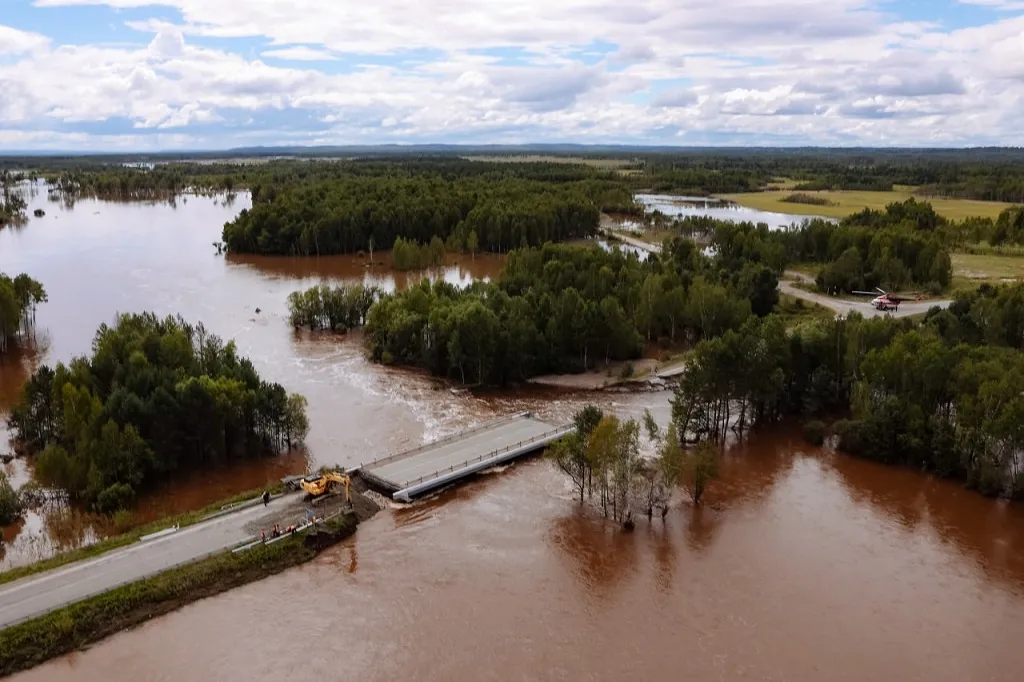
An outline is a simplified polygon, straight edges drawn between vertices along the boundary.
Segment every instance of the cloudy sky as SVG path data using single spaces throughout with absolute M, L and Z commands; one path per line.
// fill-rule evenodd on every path
M 691 145 L 1024 145 L 1024 0 L 371 0 L 0 0 L 0 149 L 213 149 L 267 144 L 464 143 L 564 142 Z

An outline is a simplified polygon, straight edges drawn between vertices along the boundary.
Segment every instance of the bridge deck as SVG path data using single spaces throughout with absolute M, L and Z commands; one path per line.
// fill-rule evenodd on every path
M 408 451 L 380 459 L 361 468 L 361 474 L 372 483 L 393 493 L 395 499 L 404 500 L 491 466 L 538 449 L 565 434 L 570 427 L 554 427 L 525 413 L 491 422 Z

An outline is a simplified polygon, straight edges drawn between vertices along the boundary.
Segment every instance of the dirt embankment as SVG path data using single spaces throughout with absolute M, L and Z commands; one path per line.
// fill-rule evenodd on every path
M 285 499 L 271 501 L 267 508 L 267 513 L 245 526 L 245 531 L 257 538 L 262 530 L 269 538 L 275 525 L 283 529 L 293 525 L 300 526 L 306 523 L 310 511 L 319 518 L 331 516 L 348 507 L 343 492 L 336 492 L 315 500 L 310 500 L 304 495 L 295 495 Z M 358 522 L 362 523 L 376 514 L 382 508 L 370 497 L 359 490 L 354 481 L 351 493 L 351 508 Z

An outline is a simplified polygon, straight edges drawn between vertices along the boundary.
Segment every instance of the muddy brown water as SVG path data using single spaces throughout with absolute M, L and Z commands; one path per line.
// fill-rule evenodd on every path
M 680 503 L 663 522 L 642 520 L 632 534 L 620 533 L 572 500 L 563 479 L 543 460 L 525 461 L 407 508 L 383 513 L 363 525 L 354 538 L 306 566 L 204 601 L 14 678 L 20 682 L 93 680 L 270 681 L 283 679 L 476 681 L 481 680 L 828 680 L 1015 681 L 1024 663 L 1024 520 L 1020 510 L 967 494 L 952 484 L 809 448 L 782 430 L 732 452 L 701 510 Z
M 25 225 L 0 229 L 0 271 L 12 274 L 25 272 L 44 283 L 50 300 L 38 308 L 35 345 L 0 362 L 0 410 L 10 407 L 34 366 L 88 354 L 96 328 L 124 312 L 153 311 L 162 315 L 178 313 L 237 343 L 240 353 L 251 358 L 262 375 L 308 397 L 311 427 L 306 452 L 200 474 L 169 483 L 143 501 L 138 512 L 142 521 L 195 508 L 315 465 L 355 463 L 418 443 L 447 429 L 452 411 L 433 407 L 439 387 L 424 376 L 374 366 L 366 360 L 357 334 L 347 338 L 293 331 L 287 323 L 287 294 L 319 282 L 337 283 L 363 281 L 390 290 L 420 281 L 424 276 L 441 277 L 457 285 L 498 275 L 503 259 L 487 255 L 451 258 L 445 267 L 417 273 L 392 273 L 387 252 L 374 254 L 375 267 L 367 268 L 368 258 L 337 256 L 309 259 L 217 255 L 213 243 L 220 240 L 222 225 L 250 203 L 244 194 L 229 203 L 222 198 L 189 197 L 173 203 L 123 203 L 82 199 L 71 207 L 48 201 L 44 190 L 30 197 L 29 216 L 37 207 L 46 210 L 45 218 L 30 217 Z M 86 517 L 77 519 L 81 532 L 68 536 L 43 515 L 31 515 L 22 526 L 5 529 L 0 568 L 30 562 L 106 533 Z M 31 478 L 23 461 L 5 466 L 16 486 Z M 7 428 L 0 430 L 0 452 L 6 451 Z
M 524 461 L 417 503 L 379 514 L 361 527 L 355 537 L 306 566 L 201 602 L 13 678 L 24 681 L 361 679 L 490 680 L 720 679 L 725 680 L 1019 680 L 1024 661 L 1024 514 L 1022 507 L 984 499 L 949 482 L 808 447 L 786 429 L 763 433 L 730 451 L 703 508 L 693 509 L 680 498 L 664 523 L 641 520 L 632 535 L 619 532 L 573 500 L 565 480 L 542 459 Z M 47 283 L 52 302 L 40 309 L 41 349 L 24 366 L 87 352 L 93 329 L 119 310 L 179 311 L 238 343 L 263 374 L 309 396 L 312 427 L 307 452 L 169 483 L 143 505 L 151 514 L 202 504 L 281 472 L 321 463 L 347 463 L 440 436 L 494 415 L 529 409 L 556 423 L 590 399 L 626 418 L 650 409 L 662 423 L 669 415 L 668 393 L 585 395 L 534 388 L 516 393 L 452 394 L 420 375 L 373 366 L 364 359 L 357 340 L 293 333 L 285 321 L 284 295 L 319 279 L 364 278 L 358 259 L 241 259 L 217 257 L 209 245 L 236 209 L 193 197 L 176 207 L 79 202 L 71 214 L 56 209 L 17 232 L 0 232 L 0 271 L 26 271 Z M 20 538 L 48 532 L 46 517 L 31 516 L 18 527 L 4 530 L 16 555 Z M 11 362 L 0 369 L 0 396 L 25 379 L 26 370 Z M 445 271 L 450 277 L 487 276 L 472 260 Z M 16 479 L 30 475 L 23 462 L 14 462 Z

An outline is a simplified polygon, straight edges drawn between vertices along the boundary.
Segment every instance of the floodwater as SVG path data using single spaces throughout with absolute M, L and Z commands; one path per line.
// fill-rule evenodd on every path
M 771 228 L 787 228 L 794 224 L 799 225 L 811 218 L 811 216 L 763 211 L 728 203 L 723 203 L 713 200 L 700 204 L 704 199 L 693 197 L 684 197 L 665 195 L 638 194 L 635 198 L 646 206 L 648 210 L 657 210 L 669 217 L 704 216 L 731 222 L 751 222 L 755 224 L 764 223 Z
M 29 274 L 44 284 L 50 301 L 38 307 L 36 348 L 7 357 L 0 365 L 0 411 L 9 408 L 34 367 L 89 353 L 95 331 L 101 323 L 112 323 L 117 313 L 153 311 L 161 315 L 179 314 L 238 344 L 239 352 L 251 359 L 262 376 L 308 397 L 311 426 L 306 452 L 280 459 L 254 462 L 169 483 L 144 501 L 138 513 L 143 520 L 195 508 L 307 468 L 325 464 L 353 464 L 440 435 L 447 422 L 447 410 L 434 407 L 438 386 L 426 377 L 369 364 L 357 334 L 346 337 L 293 331 L 287 321 L 287 294 L 321 281 L 335 283 L 363 281 L 392 289 L 420 281 L 425 276 L 442 277 L 458 286 L 497 275 L 504 260 L 488 255 L 452 258 L 446 267 L 413 273 L 392 273 L 386 252 L 373 254 L 382 264 L 369 269 L 365 257 L 337 256 L 314 259 L 217 255 L 213 243 L 220 240 L 222 226 L 250 203 L 245 194 L 234 199 L 189 196 L 170 203 L 120 203 L 84 199 L 71 207 L 47 200 L 45 190 L 29 195 L 29 216 L 39 207 L 47 213 L 43 218 L 30 217 L 25 225 L 0 229 L 0 272 Z M 70 536 L 55 529 L 45 516 L 31 515 L 22 526 L 5 529 L 0 569 L 35 560 L 103 534 L 86 518 L 77 518 L 78 531 Z M 4 465 L 15 486 L 31 477 L 24 462 Z M 7 442 L 6 427 L 0 430 L 0 451 Z
M 700 510 L 680 501 L 663 522 L 640 520 L 634 533 L 622 533 L 573 500 L 564 480 L 544 460 L 525 461 L 407 508 L 385 512 L 363 525 L 353 539 L 305 566 L 192 605 L 78 653 L 15 677 L 18 682 L 144 680 L 269 682 L 288 678 L 379 681 L 402 679 L 447 682 L 490 680 L 787 680 L 813 682 L 1019 680 L 1024 661 L 1024 520 L 1021 509 L 986 500 L 945 482 L 804 446 L 781 430 L 731 452 Z
M 22 682 L 172 680 L 275 681 L 292 677 L 335 680 L 596 680 L 617 679 L 824 680 L 1017 681 L 1024 662 L 1024 508 L 982 498 L 949 482 L 808 447 L 787 428 L 760 434 L 729 452 L 702 508 L 694 509 L 680 496 L 664 522 L 640 520 L 634 533 L 623 533 L 574 500 L 564 478 L 542 459 L 524 461 L 409 506 L 387 510 L 363 525 L 352 539 L 305 566 L 201 602 L 13 678 Z M 0 396 L 9 401 L 33 364 L 87 353 L 94 328 L 120 311 L 180 312 L 237 343 L 264 375 L 308 396 L 312 427 L 306 452 L 170 483 L 145 503 L 141 514 L 195 507 L 312 463 L 352 463 L 452 432 L 496 415 L 525 410 L 559 423 L 590 399 L 623 417 L 638 417 L 648 408 L 662 424 L 669 418 L 668 392 L 588 395 L 543 389 L 454 395 L 419 374 L 374 366 L 365 360 L 357 339 L 292 332 L 286 322 L 285 295 L 320 279 L 351 281 L 368 277 L 359 259 L 241 259 L 216 256 L 210 244 L 245 199 L 231 207 L 192 197 L 172 207 L 80 202 L 69 212 L 43 202 L 48 215 L 18 230 L 0 232 L 0 271 L 29 273 L 45 282 L 52 301 L 39 309 L 40 347 L 0 368 Z M 36 515 L 9 530 L 8 563 L 24 560 L 32 537 L 82 541 L 94 530 Z M 477 258 L 440 271 L 455 282 L 494 274 L 501 262 Z M 9 465 L 18 481 L 30 475 L 22 461 Z

